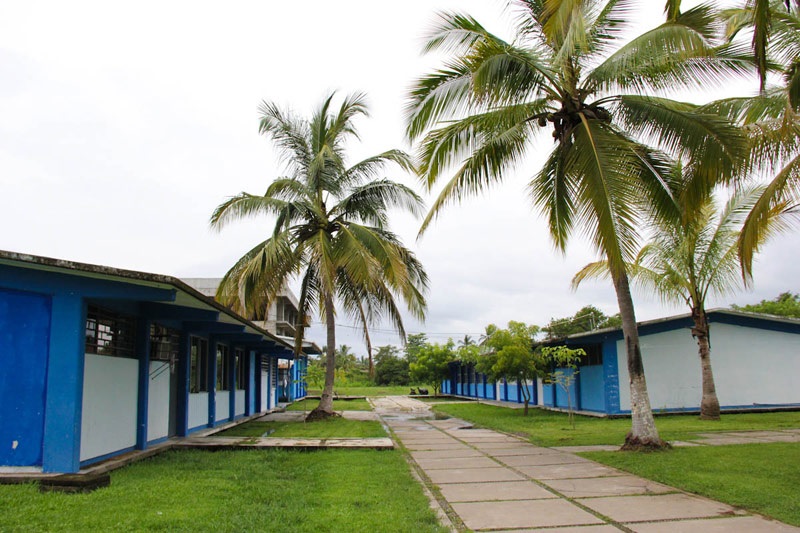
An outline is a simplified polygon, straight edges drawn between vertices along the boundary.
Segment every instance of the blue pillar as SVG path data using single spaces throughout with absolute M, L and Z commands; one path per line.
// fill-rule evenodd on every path
M 136 439 L 136 449 L 143 450 L 147 448 L 148 415 L 148 411 L 150 360 L 150 331 L 151 321 L 148 319 L 140 318 L 137 322 L 136 347 L 136 352 L 138 355 L 139 369 L 138 380 L 138 401 L 137 416 Z
M 85 335 L 87 306 L 79 294 L 72 292 L 53 294 L 49 348 L 49 354 L 43 439 L 43 472 L 77 472 L 80 467 L 80 446 L 85 354 Z
M 190 429 L 188 420 L 191 362 L 191 336 L 186 332 L 181 332 L 177 365 L 177 412 L 176 431 L 178 436 L 187 436 Z
M 255 364 L 256 358 L 254 350 L 248 350 L 245 355 L 245 360 L 242 364 L 247 364 L 247 371 L 246 373 L 248 380 L 245 386 L 245 416 L 249 416 L 256 412 L 255 402 L 256 394 Z
M 217 339 L 211 335 L 208 343 L 209 347 L 207 384 L 208 392 L 208 427 L 214 427 L 216 419 L 216 383 L 217 361 Z
M 228 383 L 229 405 L 229 420 L 232 421 L 235 419 L 236 405 L 236 390 L 238 377 L 236 371 L 236 360 L 238 354 L 231 344 L 228 351 Z M 240 364 L 244 364 L 244 360 L 240 360 Z

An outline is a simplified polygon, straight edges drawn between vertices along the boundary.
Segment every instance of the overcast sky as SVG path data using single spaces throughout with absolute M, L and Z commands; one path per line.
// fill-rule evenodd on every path
M 329 90 L 367 92 L 373 116 L 358 123 L 363 143 L 349 147 L 352 161 L 391 148 L 411 149 L 404 139 L 402 108 L 410 82 L 439 63 L 420 56 L 421 38 L 437 10 L 457 8 L 471 14 L 495 32 L 509 37 L 510 22 L 501 0 L 410 0 L 390 3 L 371 0 L 340 0 L 333 2 L 2 2 L 0 13 L 0 249 L 183 277 L 219 277 L 272 227 L 270 219 L 243 221 L 215 234 L 208 229 L 208 217 L 217 205 L 240 190 L 260 194 L 281 171 L 268 140 L 257 134 L 257 105 L 266 99 L 307 114 Z M 587 243 L 575 238 L 565 257 L 553 251 L 544 223 L 532 209 L 523 189 L 539 163 L 534 155 L 498 187 L 459 206 L 451 206 L 420 241 L 415 241 L 419 222 L 404 216 L 395 217 L 393 228 L 421 258 L 431 278 L 426 324 L 407 322 L 409 332 L 427 332 L 432 340 L 479 335 L 486 324 L 516 320 L 543 325 L 551 318 L 570 315 L 588 303 L 612 315 L 617 310 L 611 285 L 594 281 L 572 293 L 568 283 L 577 269 L 596 258 Z M 797 292 L 799 240 L 782 237 L 767 247 L 756 266 L 755 291 L 714 299 L 713 306 L 753 302 L 789 290 Z M 683 312 L 683 308 L 667 307 L 645 293 L 635 295 L 639 320 Z M 659 22 L 664 1 L 642 0 L 648 6 L 638 16 L 641 30 Z M 358 334 L 343 321 L 337 339 L 363 353 Z M 398 343 L 397 336 L 378 327 L 373 333 L 373 344 Z M 392 171 L 388 176 L 416 187 L 414 178 Z M 308 337 L 324 345 L 323 328 L 315 327 Z M 726 87 L 749 95 L 755 86 L 747 83 Z M 533 152 L 545 153 L 551 145 L 544 141 Z

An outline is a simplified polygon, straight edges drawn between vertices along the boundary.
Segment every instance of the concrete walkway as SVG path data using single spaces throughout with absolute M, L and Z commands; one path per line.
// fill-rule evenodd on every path
M 375 410 L 410 454 L 420 474 L 458 530 L 572 533 L 601 533 L 619 531 L 649 533 L 800 532 L 800 528 L 769 520 L 722 503 L 686 493 L 585 459 L 565 451 L 535 446 L 521 439 L 486 429 L 472 429 L 468 423 L 458 419 L 435 420 L 425 403 L 406 397 L 389 397 L 373 400 Z

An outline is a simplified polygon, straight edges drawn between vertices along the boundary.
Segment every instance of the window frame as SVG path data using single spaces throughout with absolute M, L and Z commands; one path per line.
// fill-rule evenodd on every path
M 217 344 L 216 357 L 216 362 L 217 366 L 216 370 L 215 389 L 217 391 L 223 391 L 227 392 L 231 390 L 230 383 L 230 350 L 228 346 L 223 344 Z
M 190 373 L 189 390 L 190 394 L 195 394 L 208 392 L 208 340 L 204 338 L 195 336 L 190 336 Z
M 136 343 L 136 320 L 134 316 L 127 315 L 94 305 L 89 305 L 87 309 L 87 316 L 85 326 L 84 352 L 88 354 L 137 359 Z

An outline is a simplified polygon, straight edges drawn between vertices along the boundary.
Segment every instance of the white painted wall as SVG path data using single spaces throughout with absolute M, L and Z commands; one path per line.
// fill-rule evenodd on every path
M 150 441 L 168 436 L 169 430 L 170 388 L 171 375 L 168 361 L 151 361 L 149 373 L 150 379 L 148 390 L 148 431 L 147 440 Z
M 235 390 L 235 415 L 244 415 L 245 411 L 245 390 Z
M 216 408 L 215 415 L 215 420 L 218 421 L 222 420 L 226 420 L 230 418 L 230 414 L 229 410 L 230 404 L 229 391 L 217 391 L 215 399 Z
M 710 328 L 711 340 L 711 359 L 720 406 L 751 406 L 755 404 L 775 404 L 800 403 L 800 392 L 796 385 L 796 377 L 800 372 L 800 335 L 725 324 L 712 323 Z M 652 409 L 699 408 L 702 394 L 700 362 L 697 345 L 688 328 L 640 337 L 643 360 Z M 630 391 L 624 340 L 617 343 L 620 384 L 620 409 L 630 410 Z
M 261 378 L 261 390 L 262 392 L 260 400 L 260 412 L 265 412 L 268 407 L 269 379 L 269 373 L 262 370 L 260 380 Z
M 204 426 L 208 424 L 209 397 L 207 392 L 189 394 L 189 400 L 188 404 L 189 410 L 188 420 L 189 430 L 200 426 Z
M 800 403 L 800 391 L 798 379 L 800 372 L 800 335 L 782 332 L 760 330 L 724 324 L 711 324 L 711 342 L 712 346 L 711 359 L 718 397 L 721 405 L 779 404 Z M 698 356 L 697 372 L 700 373 Z
M 81 461 L 101 456 L 132 447 L 136 444 L 137 403 L 138 399 L 138 361 L 134 359 L 86 354 L 85 358 L 80 456 Z

